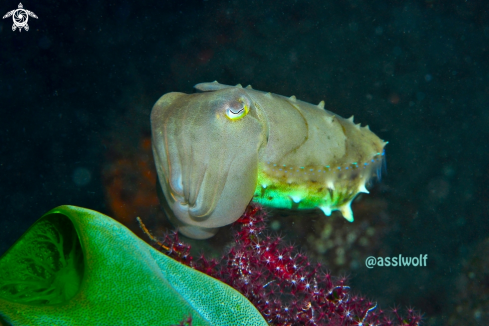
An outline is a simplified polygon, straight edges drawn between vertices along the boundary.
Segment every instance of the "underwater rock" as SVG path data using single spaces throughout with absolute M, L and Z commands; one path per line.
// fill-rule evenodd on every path
M 125 227 L 109 217 L 97 212 L 72 206 L 60 206 L 45 214 L 0 258 L 0 324 L 13 325 L 166 325 L 177 324 L 191 316 L 193 325 L 267 325 L 262 316 L 246 298 L 227 285 L 180 263 L 157 251 L 137 237 Z

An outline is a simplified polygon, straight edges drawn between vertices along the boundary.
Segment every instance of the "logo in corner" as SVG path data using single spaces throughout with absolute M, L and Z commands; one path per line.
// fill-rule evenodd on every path
M 23 27 L 27 32 L 29 29 L 29 27 L 27 23 L 28 21 L 28 17 L 30 16 L 37 19 L 38 17 L 33 12 L 23 9 L 23 7 L 22 3 L 19 3 L 18 8 L 9 12 L 3 16 L 3 19 L 7 18 L 11 16 L 13 17 L 13 20 L 12 31 L 16 31 L 14 30 L 18 29 L 20 33 Z

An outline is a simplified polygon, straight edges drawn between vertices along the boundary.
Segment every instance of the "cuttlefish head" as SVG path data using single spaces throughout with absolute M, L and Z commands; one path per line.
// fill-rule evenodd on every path
M 233 88 L 193 94 L 173 93 L 166 94 L 157 101 L 152 110 L 151 117 L 153 151 L 160 184 L 167 203 L 167 215 L 181 233 L 192 238 L 203 239 L 213 236 L 220 227 L 236 221 L 252 199 L 257 180 L 258 152 L 264 141 L 264 127 L 259 118 L 259 114 L 244 90 L 239 88 Z

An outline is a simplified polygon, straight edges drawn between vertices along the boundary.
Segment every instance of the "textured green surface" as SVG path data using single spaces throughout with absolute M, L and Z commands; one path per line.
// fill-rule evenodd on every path
M 166 325 L 177 324 L 191 314 L 194 325 L 267 325 L 261 315 L 247 299 L 230 287 L 208 276 L 181 264 L 153 249 L 126 228 L 111 218 L 91 210 L 70 206 L 61 206 L 47 213 L 27 231 L 7 253 L 0 258 L 0 319 L 13 325 Z

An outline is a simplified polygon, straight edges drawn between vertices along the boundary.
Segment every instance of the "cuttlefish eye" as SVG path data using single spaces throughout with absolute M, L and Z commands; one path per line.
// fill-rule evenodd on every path
M 243 102 L 244 101 L 240 99 L 233 104 L 235 105 L 228 105 L 225 111 L 226 112 L 226 116 L 231 120 L 238 120 L 242 118 L 248 114 L 249 110 L 249 106 Z

